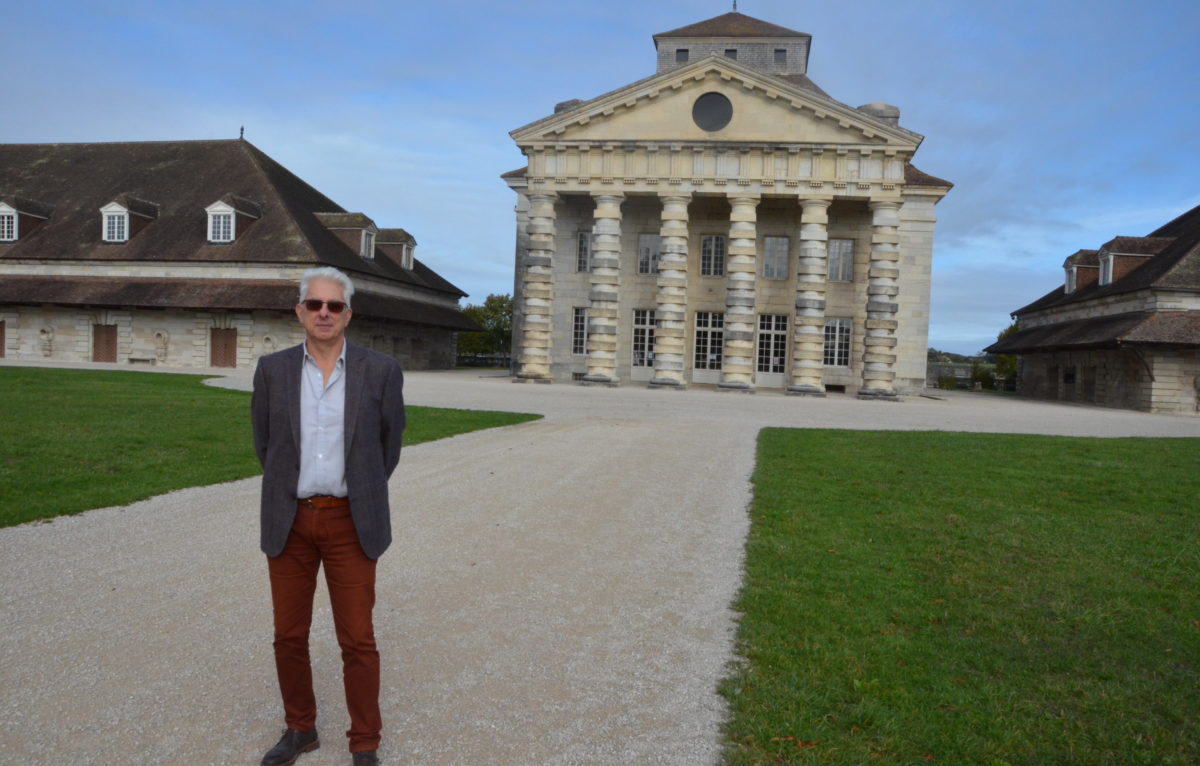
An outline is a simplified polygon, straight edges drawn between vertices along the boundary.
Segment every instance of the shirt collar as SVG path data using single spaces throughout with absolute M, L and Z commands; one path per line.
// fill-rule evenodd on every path
M 346 354 L 348 344 L 343 337 L 342 347 L 336 364 L 337 367 L 344 367 Z M 310 355 L 307 348 L 307 340 L 303 345 L 303 360 L 306 365 L 310 361 L 316 364 L 315 358 Z

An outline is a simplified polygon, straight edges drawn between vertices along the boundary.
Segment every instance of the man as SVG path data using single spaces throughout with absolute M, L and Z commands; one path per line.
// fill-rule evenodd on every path
M 343 336 L 353 313 L 349 305 L 355 288 L 347 276 L 331 267 L 306 270 L 300 282 L 300 300 L 295 310 L 306 336 L 304 344 L 262 357 L 256 369 L 251 407 L 255 447 L 264 471 L 261 498 L 261 548 L 268 558 L 274 619 L 274 651 L 287 728 L 278 743 L 262 760 L 263 766 L 294 764 L 299 755 L 319 747 L 308 642 L 317 572 L 323 563 L 343 665 L 343 679 L 351 725 L 347 733 L 354 766 L 374 766 L 382 726 L 379 709 L 380 663 L 373 632 L 376 560 L 392 542 L 387 482 L 398 462 L 405 419 L 400 365 L 390 357 L 348 343 Z

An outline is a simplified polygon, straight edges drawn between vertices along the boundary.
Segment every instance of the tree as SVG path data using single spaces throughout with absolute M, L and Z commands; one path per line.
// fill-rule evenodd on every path
M 998 376 L 1007 380 L 1014 377 L 1017 371 L 1017 356 L 1009 354 L 997 354 L 995 357 L 995 371 Z M 1014 321 L 1006 328 L 999 333 L 997 337 L 997 341 L 1001 341 L 1018 331 L 1018 322 Z
M 489 294 L 482 305 L 466 305 L 462 313 L 484 329 L 480 332 L 459 332 L 457 350 L 460 355 L 507 355 L 511 347 L 513 304 L 511 295 L 503 295 Z

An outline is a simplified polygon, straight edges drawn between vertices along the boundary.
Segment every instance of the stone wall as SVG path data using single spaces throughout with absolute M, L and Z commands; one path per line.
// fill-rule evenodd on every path
M 1135 349 L 1057 352 L 1021 355 L 1020 360 L 1018 391 L 1029 397 L 1169 414 L 1197 414 L 1197 380 L 1200 375 L 1200 354 L 1193 350 L 1148 349 Z

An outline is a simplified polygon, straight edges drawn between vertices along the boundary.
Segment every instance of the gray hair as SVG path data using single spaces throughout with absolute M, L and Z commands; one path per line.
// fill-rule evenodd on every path
M 335 268 L 326 266 L 308 269 L 302 274 L 299 287 L 299 301 L 302 302 L 307 299 L 309 286 L 313 280 L 322 279 L 338 283 L 342 288 L 344 301 L 349 307 L 355 288 L 349 277 Z

